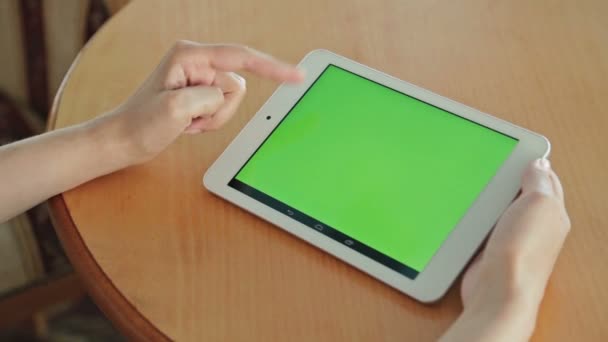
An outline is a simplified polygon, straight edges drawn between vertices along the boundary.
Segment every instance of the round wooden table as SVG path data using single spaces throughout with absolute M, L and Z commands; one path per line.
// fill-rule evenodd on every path
M 59 128 L 85 121 L 116 106 L 133 92 L 177 38 L 206 42 L 241 42 L 295 63 L 311 50 L 324 47 L 446 96 L 547 135 L 553 143 L 552 163 L 562 178 L 574 227 L 555 269 L 543 303 L 534 340 L 606 340 L 608 261 L 608 193 L 606 148 L 608 144 L 608 2 L 601 0 L 572 1 L 484 0 L 404 1 L 400 0 L 310 1 L 261 0 L 255 1 L 149 0 L 133 2 L 120 12 L 85 46 L 57 96 L 50 128 Z M 200 184 L 203 173 L 274 90 L 277 84 L 248 77 L 249 94 L 233 121 L 221 131 L 181 138 L 153 161 L 103 177 L 51 199 L 51 206 L 58 232 L 71 259 L 99 306 L 128 337 L 147 340 L 212 341 L 422 341 L 437 339 L 462 311 L 456 284 L 441 302 L 430 306 L 420 304 L 275 227 L 208 193 Z

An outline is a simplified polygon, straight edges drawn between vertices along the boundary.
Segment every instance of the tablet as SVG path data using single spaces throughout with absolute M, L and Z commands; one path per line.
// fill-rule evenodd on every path
M 542 136 L 325 50 L 317 50 L 308 54 L 299 64 L 306 72 L 306 81 L 297 85 L 281 85 L 208 170 L 202 181 L 210 191 L 408 295 L 422 302 L 432 302 L 441 298 L 477 250 L 499 217 L 518 193 L 524 168 L 535 159 L 548 156 L 550 148 L 548 140 Z

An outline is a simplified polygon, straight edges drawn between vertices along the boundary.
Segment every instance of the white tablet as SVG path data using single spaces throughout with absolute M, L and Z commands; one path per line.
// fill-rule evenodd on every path
M 547 156 L 550 148 L 548 140 L 542 136 L 501 120 L 325 50 L 317 50 L 308 54 L 299 65 L 306 71 L 306 80 L 299 85 L 281 85 L 205 174 L 203 183 L 210 191 L 416 299 L 425 302 L 436 301 L 444 294 L 474 254 L 501 214 L 517 194 L 525 167 L 534 159 Z

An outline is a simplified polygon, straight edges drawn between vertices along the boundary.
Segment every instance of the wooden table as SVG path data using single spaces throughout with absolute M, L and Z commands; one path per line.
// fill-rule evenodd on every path
M 558 262 L 543 303 L 534 340 L 608 340 L 608 272 L 605 264 L 608 259 L 607 153 L 608 139 L 608 2 L 601 0 L 492 1 L 488 0 L 435 1 L 361 0 L 344 2 L 315 0 L 303 1 L 268 0 L 258 1 L 136 0 L 119 13 L 85 46 L 57 97 L 51 128 L 60 128 L 89 119 L 116 106 L 134 90 L 177 38 L 207 42 L 241 42 L 295 63 L 310 50 L 324 47 L 502 118 L 547 135 L 553 143 L 553 165 L 563 179 L 573 224 L 572 233 Z M 212 195 L 201 186 L 201 176 L 277 86 L 269 82 L 248 77 L 249 94 L 232 122 L 223 130 L 194 137 L 183 137 L 152 162 L 107 176 L 51 199 L 51 205 L 58 232 L 75 267 L 86 279 L 88 289 L 105 313 L 131 338 L 204 341 L 419 341 L 436 339 L 462 310 L 456 285 L 438 305 L 424 306 L 303 242 Z

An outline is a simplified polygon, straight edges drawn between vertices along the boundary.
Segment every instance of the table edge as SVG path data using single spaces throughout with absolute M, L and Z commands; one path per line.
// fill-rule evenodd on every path
M 161 331 L 137 310 L 113 283 L 103 270 L 87 247 L 71 216 L 63 195 L 59 194 L 47 200 L 52 224 L 70 261 L 79 275 L 85 288 L 94 301 L 115 326 L 120 331 L 130 340 L 170 341 L 170 338 Z M 72 63 L 61 83 L 54 98 L 48 117 L 47 132 L 55 129 L 59 108 L 65 87 L 72 73 L 77 66 L 80 59 L 89 44 L 88 42 L 78 54 Z M 93 41 L 98 35 L 94 35 L 89 42 Z

